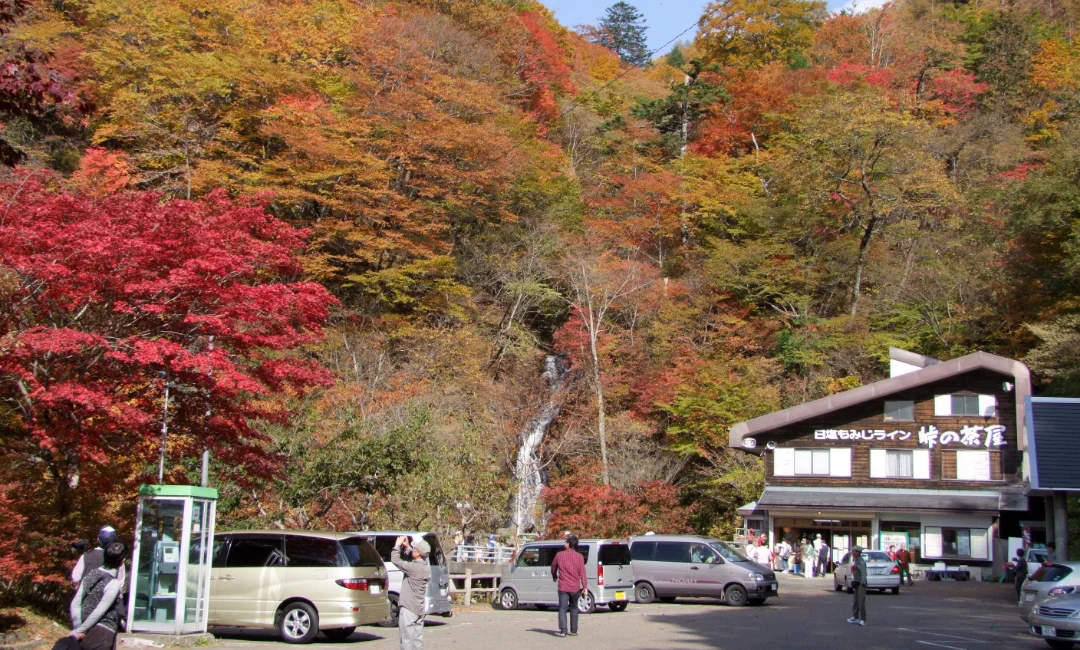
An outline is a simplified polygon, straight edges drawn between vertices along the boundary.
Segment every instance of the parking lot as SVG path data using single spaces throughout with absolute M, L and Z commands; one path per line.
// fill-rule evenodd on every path
M 622 614 L 603 610 L 582 618 L 579 637 L 562 639 L 552 636 L 557 629 L 556 612 L 530 609 L 507 611 L 475 606 L 448 619 L 433 617 L 425 630 L 425 648 L 503 647 L 508 648 L 545 648 L 564 645 L 599 649 L 736 648 L 909 648 L 977 650 L 1048 648 L 1043 641 L 1025 634 L 1026 627 L 1018 616 L 1011 585 L 991 583 L 920 582 L 898 594 L 869 594 L 867 627 L 847 624 L 852 596 L 834 592 L 831 579 L 806 579 L 782 576 L 779 599 L 769 599 L 767 606 L 731 608 L 710 600 L 688 599 L 669 604 L 632 605 Z M 347 641 L 330 642 L 321 637 L 312 650 L 348 644 L 364 650 L 397 648 L 398 639 L 396 629 L 362 627 Z M 244 650 L 283 649 L 283 645 L 270 633 L 215 629 L 219 645 Z

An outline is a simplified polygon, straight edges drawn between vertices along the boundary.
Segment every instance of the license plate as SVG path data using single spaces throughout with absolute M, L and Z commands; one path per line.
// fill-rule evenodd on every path
M 380 585 L 376 585 L 372 584 L 374 585 L 370 585 L 369 590 L 371 594 L 378 595 L 380 592 Z
M 1031 602 L 1035 600 L 1035 594 L 1030 593 L 1026 593 L 1024 597 L 1024 601 L 1027 602 Z
M 778 585 L 776 584 L 772 584 L 769 588 L 770 590 L 775 591 L 778 589 Z
M 876 575 L 880 575 L 888 573 L 888 569 L 871 569 L 868 574 Z
M 1048 637 L 1056 637 L 1056 628 L 1049 626 L 1041 626 L 1041 635 Z
M 617 591 L 615 594 L 615 600 L 619 601 L 626 600 L 626 592 L 622 591 Z

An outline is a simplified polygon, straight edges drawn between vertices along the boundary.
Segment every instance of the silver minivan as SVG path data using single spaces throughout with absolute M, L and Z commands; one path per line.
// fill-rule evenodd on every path
M 320 631 L 333 640 L 348 638 L 358 626 L 384 622 L 390 614 L 386 592 L 387 573 L 375 549 L 363 537 L 331 532 L 270 530 L 217 533 L 214 537 L 211 574 L 208 625 L 278 629 L 283 640 L 290 643 L 312 642 Z
M 389 577 L 390 619 L 386 625 L 397 628 L 399 611 L 398 602 L 403 580 L 403 572 L 391 563 L 391 554 L 394 543 L 399 536 L 406 536 L 411 539 L 422 538 L 432 547 L 429 558 L 432 574 L 431 580 L 428 585 L 425 600 L 425 614 L 448 617 L 452 616 L 449 572 L 443 550 L 436 534 L 423 531 L 367 531 L 350 533 L 366 538 L 374 547 L 381 557 Z
M 633 572 L 629 547 L 625 540 L 603 539 L 582 539 L 576 550 L 584 556 L 589 588 L 578 601 L 578 610 L 583 613 L 592 613 L 598 605 L 605 605 L 614 612 L 624 611 L 628 604 L 634 601 Z M 500 586 L 499 603 L 503 609 L 511 610 L 529 603 L 542 610 L 550 606 L 557 607 L 559 602 L 557 584 L 553 579 L 550 568 L 555 555 L 565 548 L 565 542 L 560 540 L 531 542 L 521 548 L 513 564 L 504 568 Z
M 680 535 L 644 535 L 630 538 L 636 602 L 649 603 L 656 601 L 671 602 L 680 597 L 707 597 L 718 598 L 732 606 L 764 604 L 767 598 L 778 596 L 778 582 L 772 570 L 750 560 L 735 548 L 721 541 L 707 537 Z

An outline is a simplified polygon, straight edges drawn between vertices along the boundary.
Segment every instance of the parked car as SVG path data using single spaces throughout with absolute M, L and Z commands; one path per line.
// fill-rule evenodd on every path
M 1030 632 L 1035 635 L 1044 638 L 1050 647 L 1056 650 L 1065 650 L 1073 647 L 1074 643 L 1080 640 L 1080 593 L 1074 593 L 1067 595 L 1051 597 L 1040 602 L 1030 614 L 1028 620 Z
M 866 585 L 868 590 L 875 589 L 881 591 L 890 590 L 894 595 L 899 593 L 901 584 L 899 566 L 885 551 L 863 550 L 863 556 L 867 567 Z M 834 588 L 837 592 L 845 588 L 848 594 L 853 592 L 851 577 L 852 555 L 849 551 L 843 557 L 841 561 L 834 569 Z
M 387 573 L 377 552 L 365 538 L 350 534 L 306 531 L 244 531 L 215 534 L 210 582 L 209 625 L 278 629 L 283 640 L 290 643 L 312 642 L 320 631 L 332 639 L 344 639 L 352 634 L 357 626 L 384 622 L 389 616 L 389 602 L 386 595 Z
M 589 588 L 578 601 L 578 610 L 583 613 L 591 613 L 599 606 L 605 605 L 614 612 L 624 611 L 634 599 L 633 572 L 629 546 L 625 540 L 603 539 L 585 539 L 580 541 L 577 550 L 584 558 Z M 502 609 L 511 610 L 523 605 L 532 604 L 541 609 L 558 605 L 558 587 L 551 574 L 550 568 L 555 555 L 566 547 L 562 540 L 527 543 L 518 553 L 515 563 L 504 568 L 499 593 L 499 602 Z
M 449 570 L 439 539 L 436 534 L 423 531 L 366 531 L 351 533 L 365 538 L 373 545 L 383 561 L 389 577 L 388 596 L 390 603 L 390 617 L 386 625 L 393 627 L 397 627 L 399 611 L 398 603 L 404 576 L 403 572 L 391 563 L 391 554 L 397 537 L 423 538 L 431 547 L 429 558 L 432 574 L 431 580 L 428 585 L 425 600 L 425 614 L 452 617 Z
M 1028 570 L 1027 575 L 1033 574 L 1042 564 L 1046 562 L 1048 555 L 1048 550 L 1045 548 L 1030 548 L 1026 550 L 1025 557 Z
M 1080 562 L 1062 562 L 1060 563 L 1045 563 L 1029 576 L 1022 586 L 1020 605 L 1019 605 L 1021 617 L 1026 623 L 1032 610 L 1045 599 L 1052 596 L 1060 596 L 1074 594 L 1080 587 Z
M 679 535 L 645 535 L 631 538 L 630 545 L 637 602 L 650 603 L 658 599 L 664 602 L 671 602 L 680 597 L 703 597 L 718 598 L 732 606 L 761 605 L 770 597 L 778 596 L 778 583 L 774 572 L 769 568 L 752 561 L 729 544 L 707 537 Z

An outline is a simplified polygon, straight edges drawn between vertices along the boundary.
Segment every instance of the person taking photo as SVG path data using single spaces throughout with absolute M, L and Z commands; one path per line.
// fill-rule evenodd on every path
M 423 632 L 425 617 L 425 597 L 427 586 L 431 579 L 431 571 L 428 559 L 431 550 L 429 544 L 420 538 L 413 542 L 406 536 L 399 536 L 391 553 L 391 562 L 403 572 L 404 576 L 399 603 L 399 629 L 401 650 L 421 650 L 423 646 Z

